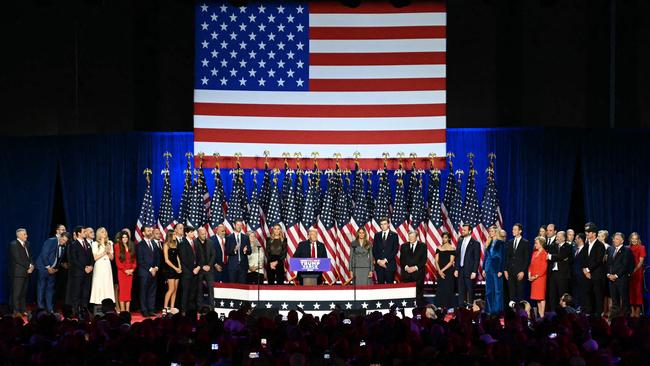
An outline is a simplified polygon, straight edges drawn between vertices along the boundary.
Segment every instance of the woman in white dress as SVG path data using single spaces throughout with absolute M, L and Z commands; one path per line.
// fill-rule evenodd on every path
M 248 234 L 250 240 L 250 244 L 252 249 L 250 254 L 248 255 L 248 259 L 249 267 L 247 275 L 247 283 L 252 284 L 261 284 L 264 282 L 265 274 L 266 257 L 257 238 L 255 233 L 253 231 L 249 231 Z
M 101 227 L 96 231 L 96 241 L 91 243 L 91 247 L 95 262 L 92 281 L 90 303 L 93 304 L 101 304 L 104 299 L 110 299 L 115 301 L 114 294 L 111 261 L 113 258 L 113 244 L 108 238 L 108 234 L 105 228 Z

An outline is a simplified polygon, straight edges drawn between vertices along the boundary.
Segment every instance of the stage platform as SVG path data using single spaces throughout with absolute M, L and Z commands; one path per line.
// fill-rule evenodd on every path
M 320 316 L 337 309 L 354 313 L 378 311 L 384 313 L 395 307 L 398 311 L 402 309 L 409 311 L 415 307 L 416 289 L 413 283 L 385 285 L 355 286 L 326 286 L 260 285 L 251 285 L 214 283 L 215 311 L 221 314 L 227 315 L 229 311 L 238 309 L 244 301 L 249 301 L 254 308 L 264 309 L 284 315 L 291 310 L 296 310 L 298 306 L 307 313 Z

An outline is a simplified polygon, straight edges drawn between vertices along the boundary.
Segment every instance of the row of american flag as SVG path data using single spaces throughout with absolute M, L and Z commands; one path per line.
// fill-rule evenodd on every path
M 454 246 L 458 241 L 461 225 L 468 224 L 473 228 L 472 237 L 484 245 L 488 238 L 488 228 L 493 225 L 503 227 L 494 172 L 494 155 L 490 155 L 489 166 L 485 171 L 486 184 L 480 205 L 476 187 L 477 172 L 470 153 L 463 193 L 463 170 L 454 170 L 451 152 L 447 159 L 444 193 L 442 189 L 443 172 L 436 169 L 420 170 L 413 165 L 410 169 L 386 170 L 319 170 L 316 163 L 313 170 L 302 170 L 299 165 L 294 169 L 286 161 L 283 171 L 267 167 L 262 171 L 252 170 L 249 175 L 242 169 L 213 169 L 214 189 L 209 193 L 204 168 L 191 170 L 189 162 L 185 174 L 184 185 L 178 212 L 174 216 L 169 168 L 162 171 L 164 184 L 156 220 L 150 184 L 146 189 L 134 235 L 138 241 L 142 239 L 142 228 L 148 225 L 157 226 L 164 235 L 178 222 L 197 228 L 205 227 L 211 237 L 222 223 L 228 233 L 232 232 L 235 220 L 243 220 L 246 229 L 254 232 L 263 249 L 274 225 L 280 225 L 286 234 L 289 256 L 293 255 L 300 241 L 306 240 L 309 228 L 316 228 L 333 264 L 333 270 L 323 275 L 328 284 L 349 284 L 353 278 L 350 263 L 350 245 L 360 227 L 365 228 L 371 240 L 380 229 L 380 218 L 390 218 L 391 229 L 398 234 L 400 245 L 407 242 L 409 230 L 418 231 L 420 241 L 425 243 L 428 251 L 426 281 L 434 281 L 436 276 L 434 264 L 436 248 L 442 243 L 442 232 L 450 232 Z M 223 184 L 223 171 L 232 176 L 232 190 L 227 198 Z M 253 178 L 250 197 L 244 180 Z M 389 182 L 390 174 L 396 177 L 393 193 Z M 287 273 L 287 281 L 292 282 L 296 273 Z M 424 191 L 424 180 L 428 180 L 428 192 Z M 372 175 L 377 175 L 378 179 L 373 187 Z M 400 279 L 399 269 L 395 280 Z

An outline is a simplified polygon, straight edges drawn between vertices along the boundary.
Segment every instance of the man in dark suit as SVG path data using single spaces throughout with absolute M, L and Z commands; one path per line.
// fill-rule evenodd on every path
M 10 261 L 9 272 L 11 279 L 12 289 L 11 294 L 13 310 L 15 314 L 26 315 L 26 296 L 29 280 L 29 275 L 33 272 L 34 267 L 30 252 L 27 232 L 23 227 L 16 230 L 16 239 L 9 243 L 9 255 Z
M 153 239 L 153 227 L 144 225 L 143 232 L 144 239 L 138 243 L 136 247 L 137 263 L 137 268 L 139 280 L 139 289 L 141 309 L 142 316 L 147 317 L 154 316 L 155 310 L 155 300 L 157 285 L 157 276 L 159 268 L 160 259 L 158 257 L 158 250 Z
M 615 316 L 620 315 L 627 316 L 630 310 L 629 293 L 629 277 L 633 268 L 633 256 L 629 248 L 624 246 L 624 235 L 618 232 L 613 235 L 613 246 L 609 248 L 610 253 L 608 254 L 607 267 L 607 275 L 612 301 L 612 305 L 610 310 L 609 319 L 611 319 Z
M 505 279 L 508 281 L 509 301 L 517 303 L 525 299 L 525 289 L 526 275 L 530 263 L 531 255 L 529 242 L 522 237 L 523 227 L 521 223 L 515 223 L 512 229 L 513 239 L 508 242 L 506 249 L 505 268 L 504 273 Z
M 197 303 L 200 307 L 204 302 L 203 280 L 206 284 L 208 297 L 208 303 L 211 309 L 214 308 L 214 289 L 213 284 L 214 280 L 213 273 L 213 264 L 214 266 L 216 256 L 214 244 L 211 240 L 207 238 L 207 230 L 203 227 L 201 227 L 197 230 L 198 236 L 195 242 L 198 254 L 198 264 L 201 268 L 198 274 L 197 282 L 198 286 L 197 297 Z
M 481 251 L 479 242 L 470 237 L 472 229 L 470 225 L 463 225 L 461 229 L 461 234 L 456 251 L 456 255 L 454 276 L 458 278 L 458 300 L 459 306 L 463 307 L 467 304 L 471 304 L 474 299 L 474 282 L 476 278 L 480 261 L 480 255 Z
M 583 263 L 585 260 L 585 255 L 586 251 L 584 248 L 586 237 L 584 233 L 579 233 L 575 236 L 573 248 L 572 281 L 572 286 L 571 295 L 572 293 L 574 307 L 577 309 L 584 306 L 584 300 L 585 296 L 584 293 L 586 286 L 586 278 L 583 272 Z
M 159 260 L 158 267 L 163 269 L 164 261 L 164 256 L 163 249 L 164 241 L 162 237 L 162 233 L 158 227 L 154 227 L 152 234 L 152 238 L 154 246 L 157 252 L 157 256 Z M 162 310 L 164 302 L 164 298 L 166 291 L 166 278 L 162 275 L 157 275 L 156 280 L 157 284 L 155 300 L 155 307 L 156 311 Z
M 37 258 L 36 263 L 36 267 L 38 271 L 37 296 L 37 303 L 39 308 L 44 309 L 50 312 L 54 312 L 54 302 L 56 275 L 61 267 L 61 261 L 65 247 L 69 239 L 69 234 L 64 232 L 45 241 L 40 254 Z
M 543 248 L 548 252 L 550 247 L 556 242 L 556 236 L 557 234 L 555 224 L 551 223 L 546 226 L 546 243 Z
M 401 276 L 402 282 L 416 282 L 416 298 L 418 302 L 423 302 L 423 292 L 424 278 L 426 270 L 427 253 L 427 249 L 424 243 L 418 241 L 418 235 L 417 231 L 410 231 L 408 235 L 409 241 L 400 247 L 400 264 L 402 268 L 402 274 Z
M 327 254 L 326 249 L 324 243 L 318 241 L 318 231 L 314 228 L 310 228 L 308 234 L 308 240 L 300 242 L 294 254 L 293 258 L 327 258 Z M 300 283 L 303 284 L 303 280 L 302 275 L 305 273 L 315 274 L 319 274 L 318 281 L 318 285 L 322 284 L 322 277 L 319 272 L 298 272 L 297 277 Z
M 227 270 L 230 282 L 244 284 L 246 283 L 246 277 L 248 270 L 248 256 L 251 252 L 250 240 L 246 234 L 242 232 L 243 224 L 242 220 L 235 220 L 234 232 L 226 237 L 226 253 L 228 257 Z
M 89 255 L 91 264 L 94 268 L 95 261 L 94 256 L 92 252 L 92 244 L 95 240 L 95 232 L 93 228 L 89 226 L 84 227 L 85 235 L 84 235 L 86 246 L 89 249 L 87 254 Z M 87 289 L 83 289 L 85 290 L 82 295 L 82 301 L 81 299 L 82 306 L 86 307 L 90 309 L 90 298 L 92 287 L 92 281 L 93 277 L 92 273 L 89 277 L 89 285 Z
M 548 308 L 546 308 L 556 312 L 560 307 L 560 300 L 561 296 L 569 291 L 569 283 L 571 276 L 573 255 L 571 246 L 566 240 L 566 235 L 564 231 L 559 231 L 556 235 L 555 240 L 550 244 L 547 256 L 548 264 L 547 270 L 548 278 L 547 302 Z
M 399 242 L 397 234 L 394 232 L 390 231 L 390 225 L 387 218 L 381 218 L 379 223 L 380 223 L 381 232 L 376 233 L 374 237 L 374 244 L 372 250 L 375 263 L 375 272 L 377 276 L 377 284 L 390 284 L 394 283 L 394 280 L 396 268 L 396 258 L 399 248 Z
M 65 247 L 61 248 L 62 253 L 57 267 L 57 272 L 55 275 L 55 294 L 53 303 L 55 304 L 59 300 L 66 305 L 66 299 L 68 271 L 67 246 L 73 241 L 72 232 L 67 232 L 65 224 L 57 224 L 55 227 L 55 237 L 58 238 L 64 233 L 68 233 L 68 241 Z
M 180 283 L 181 287 L 181 306 L 183 311 L 187 312 L 191 310 L 196 310 L 196 304 L 198 284 L 198 274 L 201 269 L 199 265 L 199 255 L 195 240 L 196 230 L 192 227 L 188 226 L 184 228 L 185 235 L 178 247 L 182 270 Z
M 86 295 L 90 293 L 92 278 L 92 274 L 94 263 L 94 259 L 91 248 L 85 239 L 86 231 L 82 226 L 76 226 L 73 231 L 73 242 L 68 245 L 67 256 L 69 265 L 68 276 L 68 288 L 67 293 L 69 302 L 67 301 L 72 307 L 73 314 L 78 314 L 80 306 L 84 307 L 88 306 Z
M 606 267 L 604 261 L 606 253 L 604 244 L 597 239 L 597 235 L 598 229 L 594 223 L 589 222 L 585 226 L 585 230 L 587 237 L 587 242 L 583 251 L 586 250 L 583 265 L 583 273 L 586 278 L 585 299 L 585 312 L 594 316 L 602 316 L 604 303 L 604 292 Z
M 211 239 L 214 245 L 215 254 L 214 273 L 214 282 L 221 282 L 225 283 L 228 282 L 226 267 L 227 262 L 226 247 L 225 245 L 226 241 L 226 232 L 225 227 L 222 223 L 217 227 L 215 235 Z

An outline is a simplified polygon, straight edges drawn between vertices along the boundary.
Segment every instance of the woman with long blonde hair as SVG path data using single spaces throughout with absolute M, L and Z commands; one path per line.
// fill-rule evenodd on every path
M 101 304 L 104 299 L 110 299 L 115 302 L 113 283 L 112 270 L 110 261 L 113 259 L 113 243 L 109 240 L 107 232 L 105 228 L 101 227 L 96 230 L 96 240 L 91 243 L 92 252 L 95 262 L 93 269 L 93 274 L 90 301 L 91 304 Z
M 167 232 L 163 250 L 164 260 L 165 264 L 163 272 L 165 276 L 168 287 L 167 291 L 165 294 L 163 308 L 163 313 L 167 313 L 171 311 L 171 309 L 175 307 L 175 303 L 181 271 L 181 264 L 179 256 L 178 245 L 174 235 L 174 231 L 170 228 Z
M 277 224 L 272 227 L 272 231 L 267 243 L 267 262 L 269 263 L 268 278 L 268 283 L 280 285 L 284 283 L 285 273 L 284 263 L 287 257 L 287 240 L 281 226 Z

